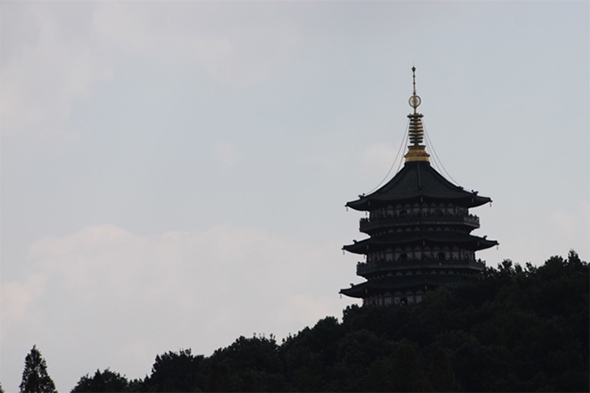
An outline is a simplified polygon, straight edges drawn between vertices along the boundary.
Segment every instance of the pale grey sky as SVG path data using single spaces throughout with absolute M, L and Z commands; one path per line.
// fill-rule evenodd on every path
M 482 221 L 476 234 L 500 241 L 500 247 L 477 253 L 493 267 L 504 259 L 539 264 L 552 255 L 565 255 L 572 247 L 586 260 L 590 259 L 589 2 L 9 2 L 1 2 L 1 282 L 0 381 L 7 392 L 18 390 L 26 353 L 36 344 L 48 362 L 49 371 L 60 391 L 68 392 L 84 374 L 108 367 L 133 379 L 148 374 L 156 354 L 187 347 L 207 355 L 241 335 L 294 333 L 327 315 L 341 316 L 341 310 L 354 301 L 339 297 L 338 290 L 362 280 L 355 276 L 356 255 L 342 255 L 341 246 L 364 236 L 358 232 L 359 212 L 346 211 L 343 204 L 376 187 L 387 172 L 404 137 L 412 85 L 410 68 L 415 64 L 424 125 L 445 168 L 459 184 L 494 199 L 493 205 L 472 210 Z

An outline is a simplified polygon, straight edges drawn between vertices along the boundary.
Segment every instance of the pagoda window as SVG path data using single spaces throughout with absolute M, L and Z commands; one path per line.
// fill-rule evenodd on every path
M 392 303 L 392 296 L 390 292 L 386 292 L 384 295 L 384 304 L 387 305 L 391 305 Z
M 440 260 L 446 260 L 446 256 L 444 252 L 441 252 L 437 254 L 437 259 Z
M 403 253 L 399 256 L 398 260 L 401 261 L 407 261 L 408 259 L 408 255 L 405 253 Z
M 393 254 L 391 250 L 387 250 L 386 255 L 385 253 L 385 258 L 386 262 L 392 262 L 393 260 Z

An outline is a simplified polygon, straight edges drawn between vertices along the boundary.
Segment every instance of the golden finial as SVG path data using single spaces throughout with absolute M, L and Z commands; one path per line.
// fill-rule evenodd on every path
M 414 113 L 408 115 L 410 122 L 408 132 L 411 145 L 409 146 L 409 150 L 405 157 L 405 162 L 414 161 L 429 161 L 429 155 L 425 150 L 425 146 L 422 145 L 423 141 L 424 131 L 421 119 L 424 115 L 417 113 L 417 108 L 421 103 L 421 98 L 416 93 L 415 66 L 412 67 L 413 77 L 413 93 L 409 100 L 409 105 L 414 109 Z

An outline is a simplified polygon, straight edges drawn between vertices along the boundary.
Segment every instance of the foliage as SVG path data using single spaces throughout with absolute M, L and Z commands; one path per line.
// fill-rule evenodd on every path
M 273 336 L 240 337 L 230 346 L 216 350 L 210 357 L 194 356 L 189 349 L 157 356 L 151 374 L 141 381 L 130 382 L 120 390 L 122 385 L 110 387 L 111 391 L 421 391 L 589 391 L 589 266 L 572 251 L 567 258 L 552 257 L 540 268 L 527 263 L 524 268 L 506 259 L 497 269 L 489 268 L 475 280 L 440 288 L 427 294 L 421 303 L 408 307 L 348 307 L 344 312 L 342 324 L 335 317 L 326 317 L 313 326 L 288 337 L 279 345 Z M 108 372 L 118 377 L 109 380 L 125 380 L 107 369 L 101 374 L 104 385 L 96 378 L 83 377 L 73 392 L 90 391 L 91 386 L 105 386 Z
M 43 358 L 39 350 L 34 345 L 30 352 L 25 359 L 25 365 L 22 377 L 22 381 L 19 387 L 21 393 L 57 393 L 54 382 L 48 374 L 46 362 Z
M 199 367 L 204 357 L 202 355 L 198 356 L 193 356 L 190 349 L 181 350 L 177 353 L 172 352 L 168 352 L 160 356 L 156 356 L 151 375 L 147 377 L 144 383 L 147 391 L 170 392 L 190 392 L 194 386 L 199 383 Z
M 98 369 L 95 373 L 93 377 L 89 377 L 88 374 L 82 377 L 75 387 L 71 391 L 71 393 L 96 392 L 123 392 L 130 391 L 129 388 L 130 383 L 126 377 L 122 376 L 118 373 L 110 371 L 107 367 L 102 373 Z

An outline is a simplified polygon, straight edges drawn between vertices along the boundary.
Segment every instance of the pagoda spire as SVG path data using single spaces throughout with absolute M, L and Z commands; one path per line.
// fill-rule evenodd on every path
M 408 117 L 410 121 L 408 132 L 411 145 L 408 148 L 408 152 L 405 156 L 405 162 L 420 161 L 424 161 L 429 162 L 429 155 L 425 150 L 425 146 L 423 145 L 424 129 L 421 120 L 423 115 L 417 112 L 417 108 L 421 103 L 421 98 L 416 93 L 416 82 L 415 73 L 416 69 L 413 65 L 412 69 L 413 75 L 413 93 L 409 100 L 409 105 L 414 109 L 413 113 L 409 114 Z

